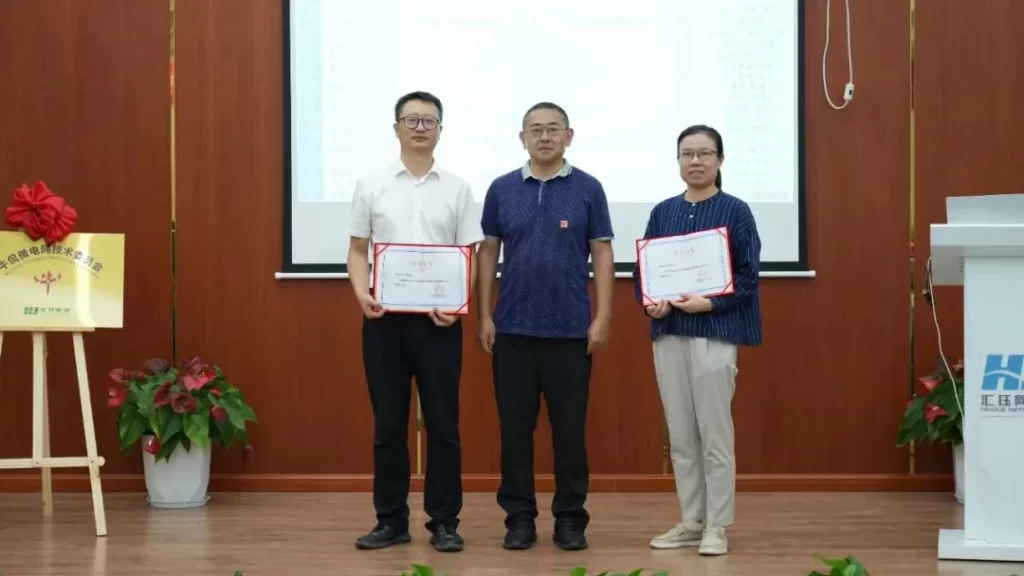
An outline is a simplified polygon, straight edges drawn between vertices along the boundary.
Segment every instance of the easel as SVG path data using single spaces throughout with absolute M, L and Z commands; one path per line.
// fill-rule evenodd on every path
M 105 462 L 98 454 L 85 358 L 83 332 L 93 332 L 91 328 L 77 328 L 71 329 L 14 327 L 0 329 L 0 353 L 2 349 L 4 332 L 31 332 L 33 347 L 33 426 L 32 457 L 19 459 L 0 459 L 0 469 L 42 469 L 42 499 L 44 516 L 50 517 L 53 513 L 52 496 L 52 468 L 88 467 L 97 536 L 107 536 L 103 496 L 100 477 L 100 468 Z M 54 458 L 50 456 L 46 337 L 47 333 L 68 333 L 72 335 L 86 446 L 87 457 L 64 457 Z

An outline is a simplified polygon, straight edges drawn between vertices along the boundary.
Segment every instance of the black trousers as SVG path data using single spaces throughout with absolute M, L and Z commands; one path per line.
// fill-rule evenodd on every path
M 589 515 L 584 507 L 588 491 L 589 473 L 585 439 L 591 362 L 586 339 L 538 338 L 498 333 L 493 349 L 493 372 L 501 437 L 501 484 L 497 494 L 498 503 L 506 513 L 506 527 L 522 521 L 533 523 L 538 514 L 534 478 L 534 437 L 542 393 L 548 409 L 554 451 L 555 493 L 552 504 L 552 512 L 556 519 L 575 519 L 584 527 L 589 523 Z
M 424 508 L 430 519 L 425 526 L 432 531 L 440 524 L 456 528 L 463 501 L 461 479 L 461 449 L 459 427 L 459 388 L 461 371 L 463 330 L 461 320 L 448 327 L 437 327 L 426 315 L 389 313 L 378 319 L 363 319 L 363 359 L 374 418 L 374 504 L 378 522 L 407 531 L 409 520 L 408 494 L 410 487 L 410 469 L 408 437 L 411 397 L 411 380 L 416 378 L 427 438 L 427 458 L 425 474 Z

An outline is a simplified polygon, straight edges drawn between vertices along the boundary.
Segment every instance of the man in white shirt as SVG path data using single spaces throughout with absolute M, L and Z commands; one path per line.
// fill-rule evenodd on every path
M 441 133 L 443 106 L 435 95 L 416 91 L 400 98 L 395 107 L 395 133 L 400 143 L 401 157 L 393 164 L 358 180 L 352 202 L 351 236 L 347 264 L 352 287 L 365 317 L 362 332 L 363 360 L 374 417 L 374 504 L 378 523 L 371 532 L 356 540 L 359 549 L 374 549 L 410 542 L 408 497 L 410 469 L 407 439 L 411 399 L 411 379 L 416 378 L 427 436 L 427 465 L 424 499 L 432 545 L 441 552 L 462 551 L 464 542 L 457 532 L 462 502 L 459 420 L 459 384 L 461 372 L 463 328 L 458 317 L 433 311 L 428 314 L 385 313 L 370 291 L 368 252 L 372 243 L 404 243 L 472 246 L 475 272 L 475 245 L 484 240 L 469 183 L 435 165 L 433 154 Z

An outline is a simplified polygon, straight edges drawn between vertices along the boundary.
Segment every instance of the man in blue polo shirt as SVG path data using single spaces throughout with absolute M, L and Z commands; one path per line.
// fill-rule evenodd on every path
M 573 135 L 566 112 L 556 104 L 545 102 L 534 105 L 524 116 L 520 139 L 531 157 L 525 165 L 494 180 L 485 197 L 481 224 L 485 237 L 479 251 L 478 302 L 481 345 L 494 356 L 492 365 L 501 435 L 501 484 L 496 498 L 506 514 L 507 533 L 503 545 L 508 549 L 528 549 L 536 542 L 535 520 L 538 515 L 534 482 L 534 436 L 542 392 L 549 411 L 554 452 L 555 488 L 552 510 L 555 521 L 553 540 L 564 550 L 586 549 L 585 530 L 590 519 L 585 507 L 589 477 L 585 434 L 592 352 L 607 346 L 614 279 L 612 230 L 606 196 L 600 181 L 563 159 Z M 504 261 L 496 308 L 492 316 L 491 295 L 502 245 Z M 592 255 L 596 288 L 596 309 L 592 317 L 588 262 Z

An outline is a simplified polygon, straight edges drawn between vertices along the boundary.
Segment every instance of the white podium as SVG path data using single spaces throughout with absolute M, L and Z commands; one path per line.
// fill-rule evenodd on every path
M 938 559 L 956 560 L 1024 561 L 1024 194 L 947 198 L 947 224 L 931 224 L 932 285 L 964 285 L 964 345 L 965 381 L 964 397 L 960 399 L 964 415 L 964 530 L 939 530 Z

